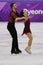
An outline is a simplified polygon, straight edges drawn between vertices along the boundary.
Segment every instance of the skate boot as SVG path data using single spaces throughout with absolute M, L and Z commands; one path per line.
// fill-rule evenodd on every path
M 25 51 L 30 54 L 31 54 L 31 46 L 30 48 L 29 46 L 25 48 Z

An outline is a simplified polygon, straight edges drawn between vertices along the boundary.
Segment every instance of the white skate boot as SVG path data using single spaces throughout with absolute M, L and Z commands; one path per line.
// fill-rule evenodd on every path
M 30 54 L 31 54 L 31 46 L 30 48 L 29 46 L 25 48 L 25 51 Z

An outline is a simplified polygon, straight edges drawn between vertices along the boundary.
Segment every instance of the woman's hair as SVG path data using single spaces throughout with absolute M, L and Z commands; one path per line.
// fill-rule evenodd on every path
M 23 10 L 21 10 L 20 14 L 20 18 L 21 17 L 25 16 L 22 14 L 24 14 Z
M 11 9 L 15 3 L 16 2 L 12 3 L 10 5 Z

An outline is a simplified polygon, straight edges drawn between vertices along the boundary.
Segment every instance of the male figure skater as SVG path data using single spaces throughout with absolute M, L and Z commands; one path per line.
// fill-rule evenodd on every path
M 16 53 L 14 54 L 18 54 L 22 52 L 21 51 L 18 46 L 18 45 L 17 32 L 15 26 L 15 21 L 20 20 L 26 19 L 23 17 L 19 17 L 19 15 L 17 11 L 17 7 L 16 3 L 13 3 L 10 5 L 12 10 L 10 13 L 9 18 L 8 22 L 9 20 L 7 27 L 8 31 L 9 31 L 12 38 L 12 43 L 11 54 Z

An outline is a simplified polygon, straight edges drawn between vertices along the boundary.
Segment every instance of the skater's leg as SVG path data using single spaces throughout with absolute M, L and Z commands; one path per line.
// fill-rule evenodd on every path
M 32 43 L 32 34 L 31 33 L 27 33 L 28 39 L 29 39 L 28 44 L 28 45 L 25 50 L 29 53 L 31 53 L 31 49 Z
M 18 44 L 18 40 L 17 31 L 15 29 L 15 40 L 16 46 L 16 50 L 21 53 L 21 49 L 20 51 Z
M 14 50 L 16 50 L 16 40 L 17 42 L 16 37 L 15 28 L 12 28 L 7 31 L 9 31 L 12 38 L 12 44 L 11 51 L 11 55 L 13 53 L 18 54 L 19 52 Z
M 32 35 L 31 33 L 27 33 L 28 39 L 29 39 L 28 43 L 28 47 L 29 45 L 31 48 L 32 44 L 32 38 L 33 40 Z
M 21 53 L 21 49 L 20 51 L 18 45 L 18 40 L 17 33 L 15 29 L 11 29 L 13 30 L 10 30 L 10 33 L 12 37 L 12 45 L 11 52 L 14 52 L 16 49 L 16 52 Z

